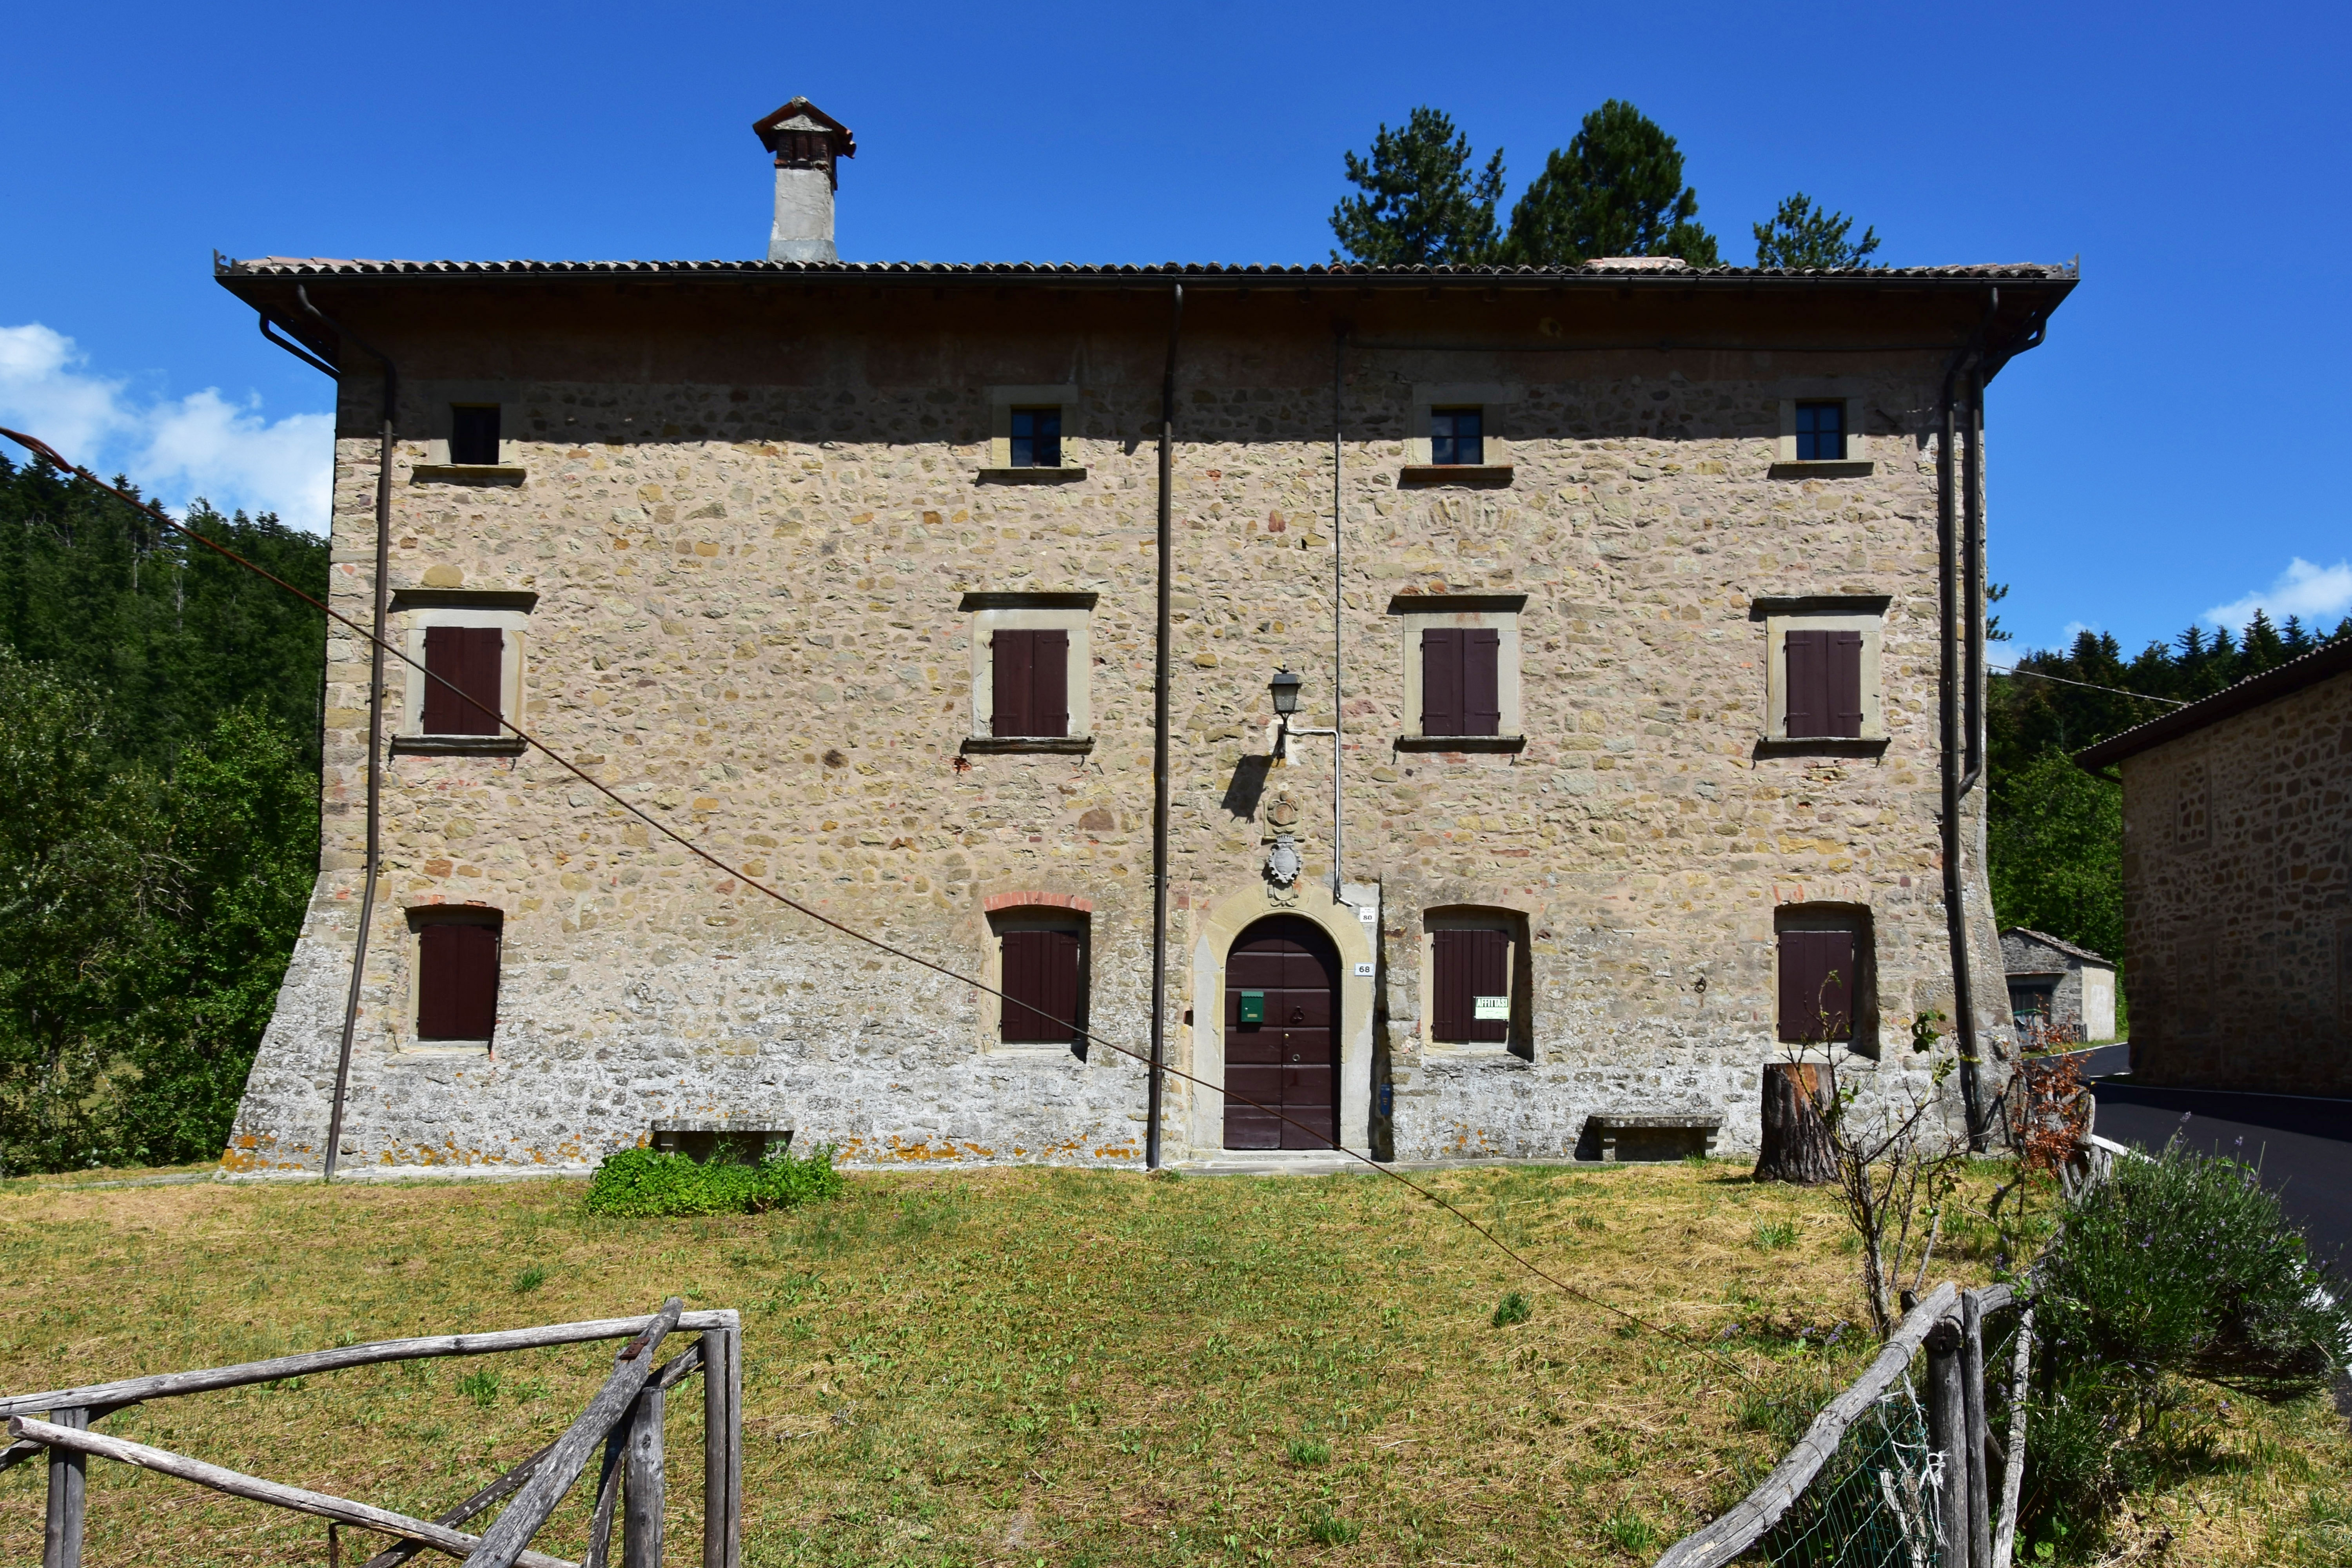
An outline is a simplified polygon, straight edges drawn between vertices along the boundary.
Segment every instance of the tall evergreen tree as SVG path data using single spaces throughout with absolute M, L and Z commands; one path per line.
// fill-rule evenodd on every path
M 1859 240 L 1848 238 L 1855 219 L 1841 212 L 1814 207 L 1811 198 L 1801 191 L 1783 200 L 1770 223 L 1752 225 L 1758 267 L 1794 269 L 1824 269 L 1861 268 L 1881 244 L 1873 228 L 1866 227 Z
M 1677 257 L 1694 266 L 1719 266 L 1717 240 L 1695 221 L 1699 207 L 1695 190 L 1684 184 L 1684 159 L 1675 140 L 1630 103 L 1612 99 L 1587 115 L 1567 150 L 1550 153 L 1542 172 L 1528 187 L 1512 209 L 1509 231 L 1501 247 L 1502 259 L 1522 265 L 1572 266 L 1603 256 Z
M 1482 172 L 1475 172 L 1471 145 L 1444 113 L 1423 105 L 1411 110 L 1405 127 L 1393 132 L 1383 122 L 1376 133 L 1369 159 L 1349 151 L 1343 155 L 1346 177 L 1364 193 L 1340 201 L 1328 218 L 1341 249 L 1332 251 L 1333 260 L 1349 259 L 1379 266 L 1469 265 L 1492 261 L 1496 245 L 1496 212 L 1503 183 L 1503 153 L 1497 148 Z

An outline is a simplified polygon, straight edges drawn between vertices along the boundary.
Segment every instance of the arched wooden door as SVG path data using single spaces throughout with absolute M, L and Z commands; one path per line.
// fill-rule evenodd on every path
M 1228 955 L 1224 1000 L 1225 1086 L 1223 1146 L 1229 1149 L 1328 1149 L 1337 1145 L 1339 1068 L 1339 961 L 1333 941 L 1313 922 L 1297 916 L 1276 916 L 1244 930 Z

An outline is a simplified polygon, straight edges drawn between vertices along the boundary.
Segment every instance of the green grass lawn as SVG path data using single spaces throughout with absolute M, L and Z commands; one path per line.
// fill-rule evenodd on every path
M 1738 1497 L 1779 1453 L 1739 1376 L 1705 1354 L 1532 1282 L 1454 1220 L 1378 1177 L 1145 1180 L 1128 1174 L 1025 1170 L 854 1176 L 840 1201 L 763 1216 L 680 1221 L 593 1219 L 579 1209 L 583 1184 L 74 1188 L 57 1183 L 0 1184 L 0 1268 L 18 1287 L 0 1301 L 0 1383 L 17 1390 L 266 1356 L 343 1342 L 646 1311 L 669 1292 L 745 1314 L 747 1563 L 1636 1563 Z M 1560 1278 L 1726 1356 L 1764 1388 L 1836 1380 L 1856 1363 L 1867 1335 L 1851 1330 L 1828 1367 L 1790 1331 L 1862 1316 L 1843 1225 L 1829 1194 L 1749 1184 L 1740 1167 L 1724 1164 L 1470 1170 L 1427 1178 Z M 377 1368 L 166 1402 L 112 1416 L 100 1428 L 282 1480 L 430 1516 L 563 1428 L 612 1365 L 609 1345 Z M 89 1564 L 323 1563 L 325 1526 L 93 1460 Z M 2273 1528 L 2348 1472 L 2321 1411 L 2245 1417 L 2273 1458 L 2201 1474 L 2203 1562 L 2331 1561 L 2320 1514 L 2302 1547 Z M 696 1382 L 671 1398 L 670 1561 L 698 1562 L 700 1401 Z M 0 1476 L 0 1552 L 38 1557 L 43 1480 L 37 1464 Z M 576 1558 L 583 1540 L 584 1485 L 541 1542 Z M 1532 1308 L 1527 1321 L 1494 1327 L 1496 1305 L 1516 1289 Z M 1985 1276 L 1966 1238 L 1941 1275 Z

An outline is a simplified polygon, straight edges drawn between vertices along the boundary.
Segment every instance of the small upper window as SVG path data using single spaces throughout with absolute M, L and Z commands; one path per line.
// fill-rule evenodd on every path
M 1846 409 L 1843 400 L 1801 401 L 1796 405 L 1796 457 L 1798 461 L 1843 461 L 1847 456 L 1845 420 Z
M 500 733 L 504 634 L 499 627 L 429 626 L 425 631 L 425 674 L 421 733 L 427 735 L 497 735 Z
M 1476 407 L 1433 409 L 1430 417 L 1431 464 L 1441 466 L 1480 466 L 1484 464 L 1483 408 Z
M 452 406 L 449 461 L 454 466 L 496 466 L 499 463 L 500 410 L 497 405 L 459 405 Z
M 1058 406 L 1039 407 L 1017 407 L 1012 410 L 1010 466 L 1015 468 L 1061 468 L 1062 409 Z

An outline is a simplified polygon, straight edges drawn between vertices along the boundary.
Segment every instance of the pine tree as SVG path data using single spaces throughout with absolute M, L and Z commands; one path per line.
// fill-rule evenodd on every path
M 1823 269 L 1862 268 L 1881 243 L 1874 229 L 1866 227 L 1859 241 L 1847 239 L 1855 220 L 1843 213 L 1813 207 L 1811 198 L 1800 191 L 1783 201 L 1770 224 L 1751 225 L 1757 246 L 1756 266 L 1793 269 Z
M 1474 174 L 1472 146 L 1444 113 L 1423 105 L 1411 110 L 1406 126 L 1394 132 L 1383 122 L 1375 135 L 1369 160 L 1350 151 L 1344 154 L 1345 177 L 1366 193 L 1341 200 L 1328 220 L 1341 247 L 1331 256 L 1380 266 L 1474 265 L 1493 260 L 1496 246 L 1496 213 L 1503 184 L 1503 153 L 1498 148 L 1481 173 Z
M 1720 265 L 1716 239 L 1695 222 L 1699 205 L 1694 189 L 1684 184 L 1684 159 L 1675 140 L 1631 104 L 1612 99 L 1587 115 L 1566 152 L 1554 151 L 1512 209 L 1509 231 L 1501 247 L 1504 260 L 1523 265 L 1570 267 L 1601 257 L 1629 256 L 1677 257 L 1696 267 Z

